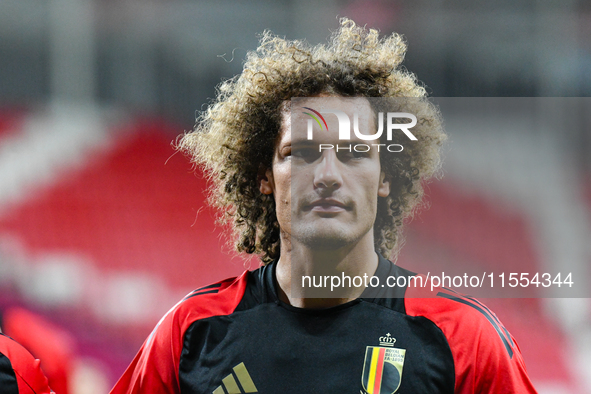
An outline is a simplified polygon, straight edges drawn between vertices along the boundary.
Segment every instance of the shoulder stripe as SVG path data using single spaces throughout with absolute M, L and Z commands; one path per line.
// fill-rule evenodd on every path
M 468 299 L 478 304 L 479 305 L 488 312 L 491 317 L 495 320 L 502 329 L 506 335 L 506 337 L 510 343 L 513 348 L 515 345 L 509 333 L 496 316 L 489 308 L 476 299 L 472 297 L 465 296 L 464 298 Z
M 193 297 L 206 294 L 217 293 L 219 292 L 219 289 L 213 289 L 215 290 L 197 291 L 196 291 L 190 294 L 183 299 L 183 301 Z
M 219 288 L 221 287 L 222 283 L 216 283 L 210 285 L 204 286 L 197 289 L 188 294 L 183 300 L 183 301 L 197 295 L 213 293 L 215 293 L 219 292 Z M 205 290 L 209 290 L 210 291 L 203 291 Z
M 196 292 L 202 290 L 214 288 L 218 288 L 221 287 L 222 283 L 215 283 L 213 284 L 201 287 L 193 291 Z
M 506 339 L 507 337 L 510 343 L 511 343 L 511 347 L 514 347 L 515 345 L 511 337 L 511 336 L 507 330 L 502 324 L 501 327 L 505 333 L 506 335 Z
M 498 334 L 504 345 L 511 359 L 513 356 L 513 350 L 506 337 L 510 338 L 510 334 L 505 337 L 506 330 L 502 331 L 497 320 L 490 314 L 478 305 L 471 302 L 466 299 L 458 297 L 442 292 L 438 292 L 437 296 L 449 299 L 469 306 L 482 313 L 485 317 L 491 324 Z

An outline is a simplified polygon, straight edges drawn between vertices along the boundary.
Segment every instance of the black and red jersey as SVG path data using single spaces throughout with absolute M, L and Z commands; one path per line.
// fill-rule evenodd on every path
M 378 294 L 364 293 L 359 299 L 334 307 L 319 310 L 296 308 L 278 300 L 274 263 L 240 276 L 195 290 L 175 306 L 162 318 L 110 394 L 163 393 L 191 393 L 224 394 L 253 393 L 347 393 L 355 394 L 414 393 L 535 393 L 516 342 L 491 311 L 478 301 L 440 288 L 434 291 L 411 288 L 380 289 Z M 380 257 L 376 275 L 380 277 L 415 275 Z
M 40 367 L 40 361 L 36 359 L 22 346 L 12 339 L 0 333 L 0 393 L 5 394 L 46 394 L 53 393 L 48 386 L 48 382 Z

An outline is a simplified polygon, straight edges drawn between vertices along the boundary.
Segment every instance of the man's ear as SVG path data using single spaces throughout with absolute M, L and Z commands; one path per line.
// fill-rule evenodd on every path
M 386 175 L 383 171 L 380 173 L 380 177 L 378 189 L 378 196 L 381 197 L 388 197 L 390 193 L 390 176 Z
M 262 194 L 268 195 L 273 194 L 274 188 L 274 182 L 272 170 L 269 168 L 260 167 L 259 172 L 258 179 L 259 185 L 259 189 Z

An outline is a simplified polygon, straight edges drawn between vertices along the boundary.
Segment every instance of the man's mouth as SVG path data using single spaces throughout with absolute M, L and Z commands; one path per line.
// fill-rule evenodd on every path
M 306 210 L 309 210 L 313 212 L 324 213 L 336 213 L 345 211 L 349 209 L 348 205 L 336 199 L 330 198 L 322 198 L 314 201 L 306 206 Z

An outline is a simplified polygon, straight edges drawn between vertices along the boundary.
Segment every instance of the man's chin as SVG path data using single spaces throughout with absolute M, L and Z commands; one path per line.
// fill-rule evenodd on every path
M 334 227 L 326 230 L 328 231 L 318 231 L 318 229 L 311 231 L 307 229 L 303 229 L 300 231 L 295 231 L 292 233 L 292 237 L 308 248 L 315 250 L 324 250 L 328 251 L 340 249 L 356 241 L 342 232 L 335 231 L 339 229 L 333 226 Z

